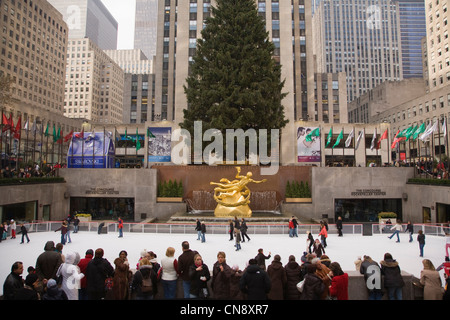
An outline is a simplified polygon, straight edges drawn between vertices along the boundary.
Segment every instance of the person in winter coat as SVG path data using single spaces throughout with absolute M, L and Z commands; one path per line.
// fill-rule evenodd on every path
M 79 270 L 80 268 L 80 273 L 85 274 L 88 263 L 92 260 L 94 253 L 92 249 L 88 249 L 85 254 L 85 258 L 81 259 L 79 263 L 78 264 Z M 79 299 L 80 300 L 87 300 L 88 298 L 86 290 L 86 277 L 84 277 L 80 280 Z
M 157 280 L 157 276 L 150 261 L 146 258 L 144 258 L 139 261 L 140 266 L 139 270 L 136 271 L 133 278 L 131 286 L 134 299 L 139 300 L 152 300 L 156 294 Z
M 400 242 L 400 239 L 399 234 L 401 230 L 402 232 L 402 228 L 401 221 L 399 220 L 397 220 L 396 224 L 390 229 L 395 231 L 387 238 L 392 239 L 396 234 L 397 236 L 397 241 L 395 242 Z
M 113 288 L 112 288 L 114 300 L 124 300 L 128 299 L 128 292 L 130 277 L 130 272 L 129 263 L 127 257 L 127 251 L 123 250 L 119 252 L 119 257 L 114 260 L 115 267 L 113 281 Z
M 37 290 L 39 286 L 39 279 L 37 275 L 33 273 L 31 273 L 27 275 L 27 276 L 24 283 L 24 286 L 19 289 L 15 294 L 14 296 L 14 300 L 29 301 L 40 300 L 40 296 Z
M 204 221 L 202 221 L 201 224 L 201 241 L 202 243 L 206 242 L 205 236 L 206 232 L 206 226 Z
M 270 279 L 271 283 L 271 289 L 267 297 L 271 300 L 284 300 L 284 295 L 285 287 L 287 280 L 286 272 L 281 262 L 281 258 L 277 253 L 274 257 L 272 262 L 267 269 L 267 273 Z
M 304 283 L 301 295 L 300 300 L 320 300 L 325 289 L 325 286 L 322 280 L 316 275 L 317 265 L 310 263 L 306 268 L 307 273 L 304 278 Z
M 450 259 L 449 257 L 445 257 L 444 259 L 445 261 L 440 265 L 436 268 L 437 271 L 444 270 L 445 274 L 447 277 L 450 276 Z
M 367 287 L 369 296 L 368 300 L 381 300 L 383 295 L 381 288 L 381 269 L 378 263 L 372 260 L 370 256 L 365 255 L 363 260 L 360 266 L 360 273 L 364 275 L 364 279 Z
M 313 236 L 311 232 L 310 231 L 306 231 L 307 237 L 307 241 L 306 239 L 307 244 L 306 251 L 307 252 L 311 254 L 314 251 L 311 249 L 314 245 L 315 241 Z
M 198 238 L 197 239 L 197 240 L 201 240 L 201 223 L 199 219 L 196 219 L 196 226 L 195 231 L 197 231 Z
M 57 300 L 61 301 L 64 300 L 68 300 L 68 298 L 64 290 L 58 287 L 56 280 L 52 279 L 48 280 L 44 294 L 42 296 L 42 300 L 49 301 L 53 301 Z
M 325 267 L 330 268 L 331 260 L 327 255 L 323 254 L 320 258 L 320 260 L 321 264 L 327 266 Z
M 79 266 L 77 266 L 80 260 L 80 255 L 76 252 L 70 252 L 66 254 L 65 261 L 58 270 L 57 275 L 62 277 L 61 287 L 66 294 L 69 300 L 79 300 L 79 296 L 80 280 L 84 278 L 84 274 L 80 272 Z
M 332 262 L 330 265 L 330 271 L 329 275 L 331 278 L 331 285 L 329 288 L 329 293 L 332 298 L 336 298 L 338 300 L 348 300 L 348 281 L 349 279 L 348 274 L 343 272 L 338 262 Z
M 285 298 L 287 300 L 300 300 L 300 293 L 297 288 L 297 284 L 302 280 L 302 270 L 301 266 L 297 263 L 294 255 L 290 255 L 288 263 L 284 267 L 286 275 Z
M 250 238 L 247 233 L 248 227 L 244 218 L 242 218 L 241 221 L 241 230 L 242 242 L 245 242 L 245 239 L 246 237 L 249 242 L 250 240 Z
M 327 242 L 326 242 L 328 235 L 327 226 L 323 223 L 321 223 L 321 227 L 319 235 L 321 238 L 321 242 L 324 248 L 328 247 L 327 246 Z
M 191 280 L 189 274 L 190 266 L 194 264 L 194 257 L 198 252 L 190 249 L 189 241 L 182 241 L 182 248 L 183 252 L 178 258 L 178 273 L 182 280 L 184 295 L 185 300 L 190 297 L 190 288 Z
M 202 257 L 198 253 L 194 257 L 194 264 L 190 266 L 189 272 L 189 276 L 191 280 L 190 293 L 190 298 L 195 298 L 205 299 L 209 297 L 209 294 L 205 294 L 205 290 L 208 291 L 207 285 L 207 281 L 209 281 L 211 277 L 209 269 L 207 265 L 203 263 Z
M 11 270 L 11 272 L 6 278 L 3 285 L 3 300 L 14 300 L 15 295 L 18 290 L 24 287 L 24 282 L 22 276 L 21 276 L 23 272 L 23 263 L 19 261 L 17 261 L 12 265 Z
M 239 265 L 233 265 L 231 269 L 230 284 L 230 299 L 233 300 L 242 300 L 244 299 L 244 295 L 242 291 L 240 290 L 239 286 L 240 280 L 243 274 L 243 271 L 239 269 Z
M 230 266 L 226 262 L 226 256 L 225 252 L 220 251 L 217 255 L 217 261 L 214 263 L 212 272 L 213 274 L 211 283 L 211 287 L 213 291 L 215 299 L 220 299 L 225 300 L 230 299 L 230 288 L 231 276 L 233 272 Z
M 424 300 L 442 300 L 444 291 L 442 285 L 442 283 L 439 272 L 435 268 L 432 262 L 428 259 L 425 259 L 422 261 L 423 265 L 423 269 L 420 275 L 420 283 L 424 288 Z
M 114 269 L 107 259 L 103 258 L 104 253 L 103 249 L 99 248 L 95 250 L 94 258 L 88 263 L 85 276 L 87 280 L 87 291 L 89 300 L 99 300 L 104 299 L 106 294 L 105 287 L 105 282 L 106 278 L 114 276 Z
M 241 278 L 239 283 L 239 287 L 242 292 L 247 295 L 247 300 L 267 300 L 267 295 L 271 289 L 271 282 L 267 272 L 260 267 L 255 259 L 250 259 L 249 264 L 245 270 Z
M 322 294 L 321 299 L 324 300 L 329 296 L 329 288 L 331 284 L 331 279 L 329 278 L 329 274 L 330 270 L 328 267 L 321 263 L 320 259 L 319 258 L 315 258 L 312 260 L 312 264 L 315 264 L 317 269 L 316 270 L 316 275 L 323 281 L 324 285 L 324 290 Z
M 261 269 L 266 270 L 266 267 L 265 260 L 270 259 L 271 255 L 271 253 L 270 251 L 268 256 L 265 256 L 262 248 L 260 248 L 259 250 L 258 248 L 258 253 L 254 260 L 256 260 L 258 265 L 259 265 Z
M 44 247 L 44 252 L 39 255 L 36 261 L 36 267 L 35 265 L 36 272 L 40 280 L 47 279 L 53 279 L 57 280 L 56 273 L 59 268 L 59 266 L 63 263 L 61 254 L 55 251 L 55 245 L 53 241 L 47 241 Z
M 381 267 L 381 272 L 384 277 L 384 286 L 388 292 L 389 300 L 402 300 L 402 287 L 404 286 L 404 282 L 401 274 L 401 270 L 397 261 L 393 259 L 392 255 L 389 253 L 385 253 L 384 258 L 380 263 Z
M 340 216 L 338 216 L 338 218 L 336 222 L 336 227 L 338 231 L 338 236 L 341 237 L 343 236 L 342 230 L 343 228 L 342 217 Z
M 423 257 L 423 252 L 425 244 L 425 236 L 422 230 L 419 230 L 418 233 L 417 240 L 419 244 L 420 257 Z
M 230 237 L 229 241 L 232 241 L 233 239 L 234 229 L 234 225 L 232 220 L 230 218 L 229 220 L 229 231 Z
M 241 249 L 241 233 L 240 229 L 236 228 L 235 229 L 235 243 L 236 251 L 242 250 Z
M 175 299 L 176 295 L 177 282 L 178 274 L 177 275 L 178 261 L 174 256 L 175 250 L 173 247 L 168 247 L 166 250 L 166 255 L 162 258 L 161 263 L 161 270 L 162 274 L 161 278 L 164 294 L 164 299 Z
M 413 225 L 409 220 L 408 223 L 406 227 L 405 232 L 409 232 L 409 242 L 413 242 L 413 236 L 412 236 L 414 232 L 414 227 Z
M 55 232 L 60 231 L 61 231 L 61 242 L 64 246 L 67 238 L 66 235 L 68 231 L 67 221 L 65 220 L 64 220 L 59 228 L 55 230 Z
M 28 231 L 25 225 L 23 224 L 21 224 L 20 227 L 20 232 L 22 235 L 20 244 L 24 243 L 24 238 L 28 239 L 27 240 L 27 243 L 31 242 L 30 241 L 29 237 L 28 236 Z
M 325 254 L 325 250 L 322 244 L 319 240 L 320 239 L 316 239 L 314 243 L 313 250 L 314 254 L 319 258 L 324 254 Z

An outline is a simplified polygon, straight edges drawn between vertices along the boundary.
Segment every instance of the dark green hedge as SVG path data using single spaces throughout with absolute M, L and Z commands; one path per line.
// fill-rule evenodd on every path
M 450 186 L 450 179 L 429 179 L 417 178 L 413 178 L 408 180 L 408 183 L 411 184 L 429 185 L 442 186 Z
M 40 184 L 57 183 L 61 183 L 65 182 L 64 178 L 62 177 L 32 177 L 30 178 L 1 178 L 0 181 L 0 186 L 11 185 L 16 185 L 35 184 Z

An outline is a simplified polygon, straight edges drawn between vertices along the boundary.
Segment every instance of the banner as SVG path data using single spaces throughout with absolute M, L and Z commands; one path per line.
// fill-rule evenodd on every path
M 319 132 L 320 128 L 318 127 L 298 127 L 297 132 L 297 148 L 298 162 L 321 162 L 321 136 L 313 133 Z
M 69 168 L 114 168 L 114 163 L 115 149 L 110 134 L 106 134 L 103 132 L 86 132 L 82 134 L 75 132 L 69 147 L 67 155 Z
M 150 127 L 147 129 L 148 147 L 148 162 L 171 162 L 171 141 L 172 127 Z

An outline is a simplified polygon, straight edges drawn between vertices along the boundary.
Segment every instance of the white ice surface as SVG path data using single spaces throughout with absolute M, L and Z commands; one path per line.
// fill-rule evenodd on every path
M 289 255 L 294 255 L 299 263 L 306 246 L 306 234 L 299 234 L 299 238 L 291 238 L 287 235 L 272 235 L 250 234 L 251 241 L 242 243 L 242 250 L 235 252 L 234 241 L 229 241 L 229 234 L 206 234 L 206 243 L 198 242 L 196 234 L 160 234 L 124 233 L 124 238 L 118 238 L 118 233 L 111 233 L 99 235 L 95 232 L 80 232 L 71 234 L 72 243 L 68 243 L 64 246 L 63 254 L 71 251 L 78 252 L 83 258 L 87 249 L 104 248 L 105 256 L 112 265 L 121 250 L 127 250 L 131 268 L 135 268 L 140 256 L 140 252 L 144 249 L 155 252 L 159 261 L 164 257 L 167 247 L 175 247 L 175 258 L 181 254 L 181 243 L 185 240 L 189 241 L 191 248 L 198 251 L 202 256 L 205 263 L 211 268 L 215 262 L 218 251 L 224 251 L 227 256 L 227 263 L 231 266 L 237 264 L 241 269 L 245 268 L 248 260 L 256 256 L 258 248 L 263 248 L 265 254 L 272 253 L 272 258 L 266 261 L 266 265 L 270 264 L 274 255 L 278 253 L 284 266 L 288 261 Z M 354 262 L 358 256 L 369 255 L 377 262 L 383 260 L 384 253 L 389 252 L 399 263 L 401 269 L 418 277 L 423 267 L 422 262 L 424 258 L 430 259 L 437 268 L 444 261 L 445 251 L 445 238 L 437 236 L 426 236 L 426 242 L 423 258 L 419 257 L 419 247 L 416 239 L 418 235 L 413 235 L 414 242 L 409 243 L 409 234 L 401 233 L 401 243 L 396 243 L 396 238 L 388 239 L 388 234 L 368 236 L 344 234 L 343 238 L 331 233 L 327 241 L 326 253 L 332 261 L 339 262 L 344 271 L 355 270 Z M 14 239 L 8 239 L 0 243 L 0 267 L 1 295 L 3 291 L 3 283 L 10 271 L 12 265 L 16 260 L 24 263 L 24 272 L 22 276 L 25 278 L 28 266 L 35 266 L 37 257 L 42 253 L 45 244 L 49 239 L 56 243 L 60 242 L 60 232 L 43 232 L 41 233 L 29 233 L 30 243 L 20 244 L 21 238 L 20 234 Z

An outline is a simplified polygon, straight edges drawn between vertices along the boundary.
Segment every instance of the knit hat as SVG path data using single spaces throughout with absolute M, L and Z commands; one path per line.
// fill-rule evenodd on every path
M 31 286 L 38 280 L 38 276 L 36 274 L 32 273 L 28 274 L 25 280 L 25 285 L 30 286 Z
M 48 280 L 47 284 L 47 288 L 52 288 L 57 286 L 57 284 L 56 280 L 52 279 L 51 279 L 49 280 Z

